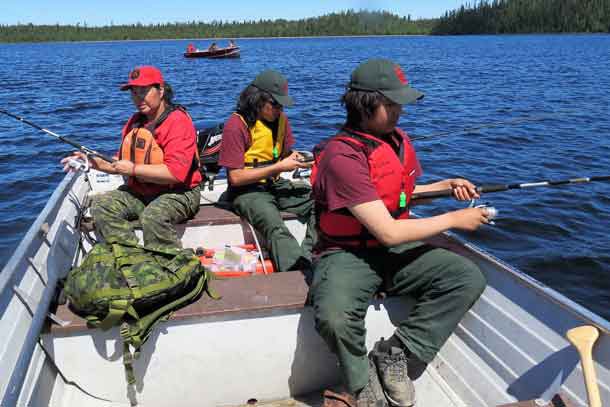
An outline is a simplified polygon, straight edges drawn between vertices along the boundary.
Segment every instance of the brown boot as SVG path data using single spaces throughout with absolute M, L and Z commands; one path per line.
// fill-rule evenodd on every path
M 322 407 L 357 407 L 357 402 L 354 396 L 353 396 L 348 393 L 336 393 L 330 390 L 325 390 L 323 394 L 324 400 Z

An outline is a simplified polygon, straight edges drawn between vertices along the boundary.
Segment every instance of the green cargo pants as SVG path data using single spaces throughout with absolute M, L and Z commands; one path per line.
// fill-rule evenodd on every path
M 485 278 L 475 264 L 465 258 L 446 250 L 427 245 L 416 246 L 412 243 L 392 248 L 374 249 L 358 253 L 343 250 L 324 253 L 314 263 L 313 283 L 310 289 L 310 299 L 313 305 L 316 328 L 331 349 L 338 357 L 347 390 L 354 393 L 362 389 L 368 381 L 368 363 L 365 342 L 366 333 L 364 319 L 370 302 L 377 290 L 383 290 L 389 295 L 410 295 L 416 299 L 416 303 L 409 316 L 398 325 L 395 334 L 416 357 L 427 363 L 431 361 L 467 311 L 480 296 L 486 285 Z
M 126 187 L 122 187 L 117 190 L 108 192 L 94 198 L 91 207 L 92 216 L 96 226 L 96 230 L 102 235 L 106 242 L 137 245 L 138 241 L 131 221 L 140 219 L 145 247 L 175 255 L 182 246 L 178 238 L 175 225 L 195 216 L 199 209 L 200 197 L 200 187 L 198 186 L 191 190 L 176 192 L 168 192 L 147 199 L 134 194 Z
M 315 242 L 315 231 L 314 204 L 310 197 L 311 189 L 308 184 L 280 179 L 269 185 L 252 187 L 232 190 L 233 204 L 235 211 L 249 222 L 257 231 L 263 235 L 268 244 L 271 258 L 278 271 L 282 272 L 301 267 L 309 262 L 311 258 L 311 250 Z M 302 223 L 307 223 L 307 230 L 305 238 L 300 246 L 283 222 L 280 211 L 290 212 L 296 214 Z

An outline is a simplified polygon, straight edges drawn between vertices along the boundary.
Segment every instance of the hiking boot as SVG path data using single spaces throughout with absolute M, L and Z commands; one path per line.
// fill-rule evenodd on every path
M 388 403 L 379 380 L 377 369 L 370 357 L 369 360 L 369 379 L 365 387 L 359 392 L 357 399 L 357 407 L 388 407 Z
M 384 342 L 383 338 L 375 344 L 369 356 L 373 361 L 376 367 L 383 392 L 391 405 L 397 407 L 409 407 L 415 405 L 415 389 L 413 384 L 407 373 L 407 356 L 402 348 L 391 346 L 388 352 L 381 350 L 380 345 Z
M 322 407 L 389 407 L 381 386 L 377 372 L 377 370 L 372 360 L 369 357 L 369 379 L 366 385 L 359 393 L 357 397 L 355 397 L 348 393 L 336 393 L 330 390 L 326 390 L 324 393 L 324 402 Z

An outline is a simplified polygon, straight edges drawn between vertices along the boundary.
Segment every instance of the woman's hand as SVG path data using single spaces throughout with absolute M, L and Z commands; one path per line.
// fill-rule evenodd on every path
M 287 157 L 278 162 L 277 165 L 281 172 L 285 172 L 292 171 L 298 168 L 310 168 L 314 163 L 304 163 L 299 161 L 299 157 L 303 158 L 297 151 L 293 152 Z
M 94 169 L 107 172 L 105 169 L 101 168 L 100 163 L 102 160 L 96 157 L 89 157 L 81 151 L 75 151 L 69 156 L 64 158 L 60 161 L 63 166 L 64 172 L 72 172 L 77 170 L 74 167 L 70 166 L 69 161 L 72 160 L 77 160 L 81 161 L 85 164 L 89 160 L 89 166 Z
M 479 194 L 476 190 L 476 186 L 466 179 L 457 178 L 455 179 L 448 179 L 447 182 L 449 186 L 453 191 L 453 195 L 455 199 L 462 201 L 476 199 L 480 198 Z
M 125 176 L 135 176 L 135 171 L 134 173 L 135 167 L 136 165 L 132 162 L 128 160 L 120 160 L 112 163 L 112 167 L 115 173 L 118 174 Z

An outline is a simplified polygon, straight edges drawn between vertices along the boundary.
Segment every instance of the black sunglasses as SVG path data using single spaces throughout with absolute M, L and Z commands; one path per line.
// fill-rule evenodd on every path
M 281 104 L 276 101 L 272 99 L 272 100 L 269 101 L 269 102 L 273 108 L 279 109 L 283 107 Z

